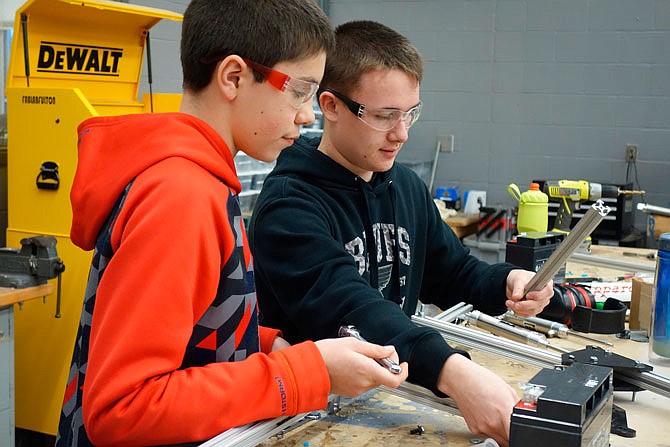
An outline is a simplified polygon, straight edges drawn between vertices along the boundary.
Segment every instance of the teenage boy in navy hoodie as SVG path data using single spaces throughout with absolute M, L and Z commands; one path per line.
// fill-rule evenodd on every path
M 518 400 L 516 392 L 497 375 L 471 361 L 465 352 L 450 347 L 436 331 L 415 325 L 409 317 L 415 313 L 418 301 L 447 308 L 465 299 L 483 311 L 499 315 L 507 308 L 524 317 L 539 313 L 553 294 L 552 283 L 522 299 L 524 287 L 534 274 L 506 264 L 489 265 L 474 258 L 442 220 L 424 183 L 410 170 L 394 162 L 422 108 L 419 93 L 424 64 L 417 50 L 405 37 L 374 21 L 355 21 L 336 28 L 336 50 L 328 56 L 319 98 L 325 124 L 321 140 L 300 140 L 281 154 L 274 170 L 265 181 L 251 221 L 250 239 L 255 258 L 260 313 L 262 323 L 281 328 L 288 342 L 333 337 L 341 325 L 354 324 L 365 338 L 377 343 L 395 345 L 401 359 L 410 363 L 409 381 L 454 399 L 472 432 L 489 436 L 505 446 L 508 441 L 511 410 Z
M 253 267 L 237 196 L 241 188 L 232 158 L 240 150 L 259 160 L 270 161 L 299 136 L 299 126 L 313 122 L 312 98 L 323 75 L 326 54 L 335 41 L 326 16 L 313 2 L 302 0 L 192 0 L 185 13 L 182 29 L 181 54 L 184 79 L 183 102 L 179 113 L 133 115 L 89 118 L 79 126 L 79 161 L 71 193 L 73 213 L 71 240 L 81 248 L 95 251 L 59 427 L 57 446 L 143 446 L 201 442 L 227 429 L 253 421 L 325 408 L 329 393 L 353 396 L 382 384 L 397 387 L 408 373 L 393 375 L 373 359 L 396 355 L 393 349 L 362 342 L 350 337 L 289 345 L 275 331 L 258 325 Z

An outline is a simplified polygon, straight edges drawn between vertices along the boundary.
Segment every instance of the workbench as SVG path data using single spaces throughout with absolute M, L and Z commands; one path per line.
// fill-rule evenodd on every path
M 459 212 L 455 215 L 443 218 L 442 220 L 451 228 L 459 239 L 461 239 L 466 236 L 476 233 L 477 229 L 477 223 L 479 220 L 479 214 L 464 214 Z
M 281 438 L 273 437 L 260 445 L 267 447 L 320 446 L 336 446 L 351 445 L 371 447 L 436 446 L 466 447 L 484 439 L 472 434 L 461 417 L 431 408 L 390 394 L 382 390 L 373 390 L 353 399 L 342 399 L 340 411 L 334 415 L 321 412 L 321 418 L 304 424 L 287 432 Z M 636 438 L 624 438 L 617 435 L 610 435 L 610 447 L 667 447 L 670 439 L 670 399 L 648 391 L 643 391 L 635 394 L 628 392 L 614 392 L 614 404 L 626 410 L 628 426 L 638 432 Z M 531 378 L 541 369 L 483 351 L 460 347 L 470 353 L 474 361 L 494 371 L 506 380 L 513 388 L 518 389 L 518 384 Z M 648 364 L 648 344 L 629 340 L 619 339 L 614 335 L 593 334 L 614 343 L 613 352 Z M 566 270 L 610 280 L 629 273 L 622 270 L 596 267 L 569 261 Z M 652 250 L 592 246 L 592 255 L 605 256 L 653 265 L 653 261 L 642 258 L 622 257 L 622 251 L 638 251 L 645 255 Z M 574 351 L 583 349 L 588 342 L 577 338 L 560 339 L 552 338 L 551 342 Z M 655 373 L 670 377 L 670 368 L 653 365 Z M 420 425 L 426 430 L 420 435 L 410 433 Z
M 312 421 L 286 433 L 282 438 L 273 438 L 260 445 L 267 447 L 320 446 L 338 446 L 351 445 L 372 447 L 437 446 L 464 447 L 471 446 L 475 441 L 484 439 L 472 434 L 461 417 L 441 411 L 378 390 L 374 390 L 353 399 L 342 399 L 341 408 L 337 414 L 325 415 L 320 420 Z M 610 447 L 667 447 L 670 436 L 670 399 L 647 391 L 637 392 L 633 402 L 631 392 L 614 392 L 614 403 L 626 410 L 629 427 L 637 431 L 636 438 L 625 438 L 611 434 Z M 465 348 L 476 362 L 496 372 L 517 390 L 519 382 L 530 380 L 540 369 L 484 352 Z M 648 344 L 618 339 L 614 336 L 603 337 L 615 343 L 614 352 L 646 362 Z M 579 350 L 585 346 L 579 342 L 551 339 L 554 343 Z M 670 378 L 670 368 L 654 367 L 654 372 Z M 422 435 L 410 434 L 419 424 L 426 430 Z
M 29 300 L 46 296 L 52 294 L 54 289 L 53 284 L 46 284 L 20 289 L 16 289 L 0 287 L 0 446 L 14 447 L 14 431 L 15 427 L 14 414 L 14 306 Z

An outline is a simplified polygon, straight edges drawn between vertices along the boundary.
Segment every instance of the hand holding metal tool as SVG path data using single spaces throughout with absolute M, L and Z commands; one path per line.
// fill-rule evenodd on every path
M 541 289 L 551 280 L 561 267 L 574 252 L 578 247 L 593 231 L 603 219 L 611 210 L 602 200 L 598 200 L 592 205 L 579 222 L 571 231 L 536 274 L 527 284 L 524 294 Z
M 515 325 L 546 334 L 546 336 L 550 338 L 554 336 L 561 338 L 566 338 L 570 335 L 586 339 L 611 346 L 614 344 L 608 341 L 587 336 L 572 330 L 565 324 L 537 317 L 531 317 L 525 318 L 515 315 L 512 311 L 508 311 L 503 315 L 502 319 Z
M 348 325 L 346 326 L 341 326 L 338 333 L 340 337 L 350 336 L 355 338 L 361 341 L 368 342 L 360 334 L 358 330 L 352 325 Z M 399 374 L 402 372 L 402 368 L 395 362 L 389 358 L 382 358 L 380 359 L 375 359 L 379 364 L 394 374 Z

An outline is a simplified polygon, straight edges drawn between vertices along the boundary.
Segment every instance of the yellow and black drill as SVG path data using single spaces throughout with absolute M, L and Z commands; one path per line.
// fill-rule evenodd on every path
M 578 210 L 579 206 L 582 201 L 594 201 L 603 198 L 615 198 L 622 194 L 643 194 L 645 191 L 621 190 L 617 185 L 595 183 L 582 180 L 559 180 L 555 181 L 546 181 L 543 188 L 545 193 L 551 198 L 560 199 L 560 204 L 552 231 L 557 231 L 566 233 L 570 231 L 571 222 L 574 212 Z

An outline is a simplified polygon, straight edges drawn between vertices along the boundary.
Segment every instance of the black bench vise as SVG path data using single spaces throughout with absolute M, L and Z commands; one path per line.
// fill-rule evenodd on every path
M 60 275 L 65 269 L 64 263 L 58 256 L 56 250 L 56 239 L 52 236 L 37 236 L 21 239 L 21 249 L 5 247 L 0 249 L 0 287 L 6 287 L 19 289 L 46 284 L 48 279 L 58 277 L 58 285 L 56 318 L 60 318 Z

